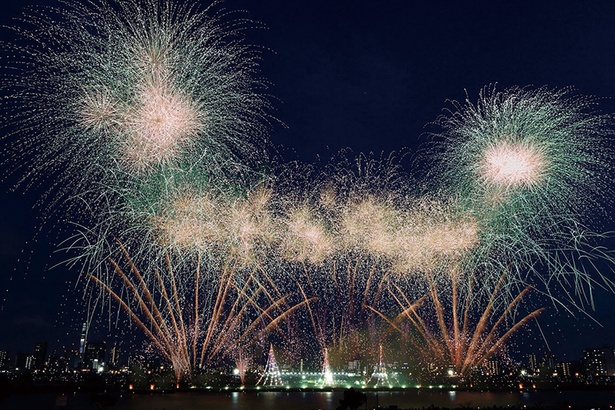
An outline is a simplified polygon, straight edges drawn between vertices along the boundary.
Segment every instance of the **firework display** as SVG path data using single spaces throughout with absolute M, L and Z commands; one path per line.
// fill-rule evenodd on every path
M 144 332 L 164 358 L 171 363 L 177 381 L 190 381 L 195 369 L 213 365 L 223 358 L 242 354 L 242 350 L 250 347 L 251 340 L 269 332 L 273 328 L 280 330 L 279 323 L 309 300 L 305 300 L 294 306 L 288 304 L 288 296 L 272 292 L 254 275 L 244 281 L 236 281 L 236 271 L 231 268 L 225 269 L 220 276 L 210 275 L 205 266 L 201 266 L 200 260 L 196 262 L 195 270 L 189 274 L 184 271 L 175 272 L 178 266 L 167 257 L 165 270 L 151 272 L 147 274 L 140 271 L 123 246 L 118 244 L 124 254 L 123 269 L 118 262 L 110 258 L 109 262 L 117 276 L 116 281 L 89 273 L 89 279 L 113 299 L 137 326 Z
M 322 384 L 331 385 L 336 364 L 363 358 L 378 364 L 370 374 L 377 384 L 389 383 L 382 349 L 394 339 L 419 359 L 466 375 L 503 349 L 511 336 L 544 310 L 523 305 L 532 294 L 548 295 L 551 301 L 582 310 L 595 283 L 611 283 L 609 278 L 583 265 L 581 259 L 611 261 L 610 252 L 593 247 L 592 219 L 609 195 L 612 154 L 608 144 L 612 117 L 595 112 L 596 99 L 577 95 L 570 89 L 485 87 L 476 102 L 453 103 L 453 109 L 435 120 L 438 127 L 424 161 L 434 165 L 422 179 L 413 179 L 402 166 L 403 155 L 379 156 L 343 153 L 323 167 L 297 163 L 268 163 L 266 133 L 270 106 L 258 77 L 258 54 L 242 40 L 247 21 L 227 21 L 228 15 L 212 8 L 203 11 L 167 0 L 131 0 L 112 2 L 67 3 L 63 10 L 30 11 L 24 18 L 31 28 L 17 30 L 23 41 L 8 47 L 19 57 L 9 64 L 18 71 L 1 79 L 4 92 L 5 144 L 12 147 L 6 159 L 14 173 L 24 165 L 28 170 L 21 183 L 30 185 L 50 178 L 49 206 L 63 211 L 77 225 L 77 233 L 65 242 L 91 291 L 121 311 L 173 368 L 177 381 L 192 381 L 194 372 L 226 362 L 236 362 L 242 384 L 254 351 L 270 349 L 264 384 L 281 385 L 272 343 L 288 346 L 289 361 L 311 356 L 324 365 Z
M 564 253 L 553 252 L 555 248 L 577 252 L 589 234 L 585 224 L 596 224 L 591 219 L 604 214 L 603 206 L 612 191 L 607 177 L 611 171 L 612 152 L 608 144 L 610 116 L 595 113 L 596 98 L 576 95 L 572 89 L 526 88 L 514 87 L 499 91 L 492 85 L 481 90 L 476 105 L 468 100 L 463 104 L 454 102 L 452 110 L 435 121 L 442 131 L 434 135 L 433 172 L 428 180 L 447 195 L 455 195 L 472 214 L 480 215 L 480 234 L 484 255 L 498 255 L 497 258 L 480 256 L 474 263 L 484 271 L 492 271 L 491 282 L 496 283 L 503 269 L 512 269 L 522 282 L 530 271 L 534 281 L 549 282 L 559 263 L 556 259 Z M 574 282 L 590 284 L 592 280 L 581 271 L 573 269 Z
M 202 10 L 172 2 L 139 1 L 67 3 L 60 9 L 30 9 L 23 18 L 25 26 L 15 30 L 20 40 L 7 46 L 14 59 L 4 64 L 19 71 L 15 76 L 8 74 L 1 83 L 5 93 L 2 107 L 5 124 L 10 124 L 4 139 L 11 142 L 6 161 L 18 170 L 27 165 L 29 175 L 37 175 L 36 180 L 52 179 L 55 187 L 48 192 L 66 207 L 76 196 L 91 204 L 114 187 L 125 188 L 138 183 L 143 176 L 168 168 L 200 168 L 200 172 L 213 176 L 234 175 L 246 171 L 245 164 L 254 164 L 258 158 L 264 158 L 263 142 L 267 120 L 267 99 L 259 93 L 265 88 L 257 76 L 257 55 L 255 49 L 243 41 L 243 32 L 249 22 L 243 20 L 229 20 L 224 11 Z
M 508 339 L 521 327 L 531 319 L 536 317 L 546 309 L 537 309 L 516 320 L 514 311 L 532 288 L 528 286 L 511 300 L 507 298 L 504 305 L 497 299 L 501 297 L 501 286 L 506 282 L 503 274 L 487 302 L 483 302 L 479 299 L 473 299 L 472 290 L 476 289 L 470 285 L 467 292 L 462 292 L 456 278 L 452 278 L 449 284 L 436 284 L 420 299 L 411 301 L 399 287 L 395 286 L 388 289 L 402 311 L 394 318 L 388 318 L 382 313 L 370 307 L 377 314 L 396 330 L 407 336 L 409 327 L 404 327 L 404 322 L 409 322 L 410 333 L 415 333 L 409 339 L 414 349 L 441 366 L 446 367 L 458 375 L 465 376 L 501 350 Z M 424 316 L 434 316 L 436 324 L 430 324 Z M 442 289 L 449 294 L 442 294 Z

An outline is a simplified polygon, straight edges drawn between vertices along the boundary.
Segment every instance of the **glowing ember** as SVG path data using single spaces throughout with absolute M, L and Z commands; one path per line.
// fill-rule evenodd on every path
M 224 240 L 224 233 L 221 227 L 223 221 L 212 217 L 212 215 L 219 215 L 222 205 L 218 199 L 208 195 L 197 195 L 185 193 L 171 201 L 165 215 L 157 216 L 152 220 L 160 231 L 161 237 L 161 243 L 165 243 L 185 249 L 205 249 L 217 245 Z
M 125 124 L 129 135 L 129 140 L 126 148 L 128 159 L 139 169 L 151 164 L 163 163 L 176 156 L 182 148 L 189 144 L 190 140 L 198 136 L 198 132 L 202 125 L 198 109 L 190 98 L 182 95 L 173 90 L 171 86 L 162 82 L 153 82 L 144 86 L 140 92 L 138 107 L 129 114 Z
M 284 243 L 285 255 L 288 259 L 302 262 L 306 260 L 312 263 L 320 263 L 333 252 L 334 248 L 331 237 L 329 236 L 320 222 L 315 220 L 310 213 L 309 209 L 302 208 L 293 211 L 289 217 L 287 224 L 287 236 Z
M 491 147 L 486 150 L 483 162 L 480 171 L 485 181 L 494 184 L 505 187 L 530 186 L 540 181 L 544 173 L 545 165 L 545 160 L 542 151 L 532 146 L 518 143 L 501 142 Z

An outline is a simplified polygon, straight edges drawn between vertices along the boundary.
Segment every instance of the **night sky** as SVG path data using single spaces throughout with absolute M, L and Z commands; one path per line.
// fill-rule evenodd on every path
M 283 124 L 273 124 L 270 138 L 286 160 L 298 159 L 306 162 L 325 161 L 341 149 L 351 147 L 354 152 L 388 152 L 407 148 L 411 153 L 429 139 L 423 134 L 431 129 L 425 126 L 440 114 L 448 99 L 464 100 L 466 90 L 474 102 L 481 87 L 496 82 L 500 90 L 513 85 L 526 85 L 560 87 L 573 86 L 581 93 L 603 98 L 600 105 L 601 112 L 615 113 L 615 1 L 580 2 L 576 1 L 333 1 L 329 0 L 291 1 L 226 0 L 224 8 L 245 10 L 251 18 L 264 24 L 266 29 L 248 30 L 248 41 L 262 47 L 262 75 L 272 83 L 269 92 L 273 97 L 274 114 Z M 46 227 L 38 234 L 40 210 L 33 208 L 41 192 L 10 192 L 11 184 L 4 182 L 0 189 L 0 349 L 30 351 L 38 340 L 49 340 L 52 349 L 77 343 L 81 309 L 77 306 L 78 292 L 73 291 L 78 272 L 61 267 L 48 271 L 47 267 L 62 259 L 61 255 L 49 256 L 58 240 L 54 229 Z M 615 308 L 612 294 L 597 290 L 595 310 L 591 314 L 602 326 L 585 317 L 572 318 L 552 309 L 538 320 L 549 346 L 559 358 L 579 359 L 583 348 L 608 343 L 615 344 Z M 518 342 L 520 350 L 547 351 L 536 324 Z M 0 0 L 0 23 L 9 25 L 11 17 L 18 16 L 20 7 L 7 0 Z M 613 222 L 605 221 L 599 230 L 615 230 Z M 57 4 L 54 2 L 25 0 L 23 4 Z M 3 29 L 0 39 L 10 42 L 10 33 Z

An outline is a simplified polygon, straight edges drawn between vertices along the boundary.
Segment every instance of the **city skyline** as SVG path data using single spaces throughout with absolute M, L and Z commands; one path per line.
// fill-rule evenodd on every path
M 201 374 L 223 374 L 231 378 L 214 387 L 270 389 L 283 388 L 323 388 L 327 386 L 348 387 L 348 379 L 357 380 L 361 388 L 415 388 L 428 387 L 472 389 L 472 383 L 486 382 L 486 388 L 498 388 L 500 382 L 519 383 L 519 390 L 536 390 L 536 383 L 542 383 L 538 389 L 549 389 L 553 387 L 552 383 L 576 383 L 577 388 L 584 385 L 607 386 L 613 383 L 615 372 L 615 348 L 606 345 L 583 349 L 579 360 L 562 360 L 552 353 L 538 354 L 534 352 L 526 354 L 519 360 L 510 361 L 502 358 L 494 358 L 473 369 L 471 375 L 465 376 L 456 373 L 452 365 L 442 367 L 435 363 L 417 363 L 413 357 L 400 357 L 389 361 L 382 345 L 378 357 L 373 360 L 355 360 L 331 366 L 325 358 L 324 364 L 303 361 L 289 363 L 271 343 L 268 350 L 263 348 L 259 358 L 254 357 L 249 367 L 234 367 L 231 363 L 201 370 Z M 92 374 L 130 375 L 149 370 L 148 374 L 164 374 L 172 371 L 172 367 L 159 358 L 145 356 L 139 352 L 132 352 L 121 344 L 108 345 L 105 341 L 87 341 L 83 350 L 70 350 L 53 354 L 47 352 L 47 342 L 37 342 L 31 351 L 10 352 L 0 349 L 0 373 L 12 380 L 21 375 L 29 375 L 43 383 L 62 380 L 66 383 L 77 383 Z M 123 389 L 133 390 L 134 384 L 117 386 Z M 167 383 L 154 387 L 158 389 L 168 389 Z M 307 382 L 305 376 L 317 379 Z M 250 381 L 246 381 L 246 374 L 251 374 Z

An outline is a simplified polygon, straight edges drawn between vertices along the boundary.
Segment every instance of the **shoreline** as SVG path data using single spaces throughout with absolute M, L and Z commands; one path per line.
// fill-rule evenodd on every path
M 76 383 L 31 383 L 9 382 L 0 384 L 0 397 L 13 393 L 95 393 L 116 394 L 161 395 L 177 393 L 216 394 L 241 393 L 253 394 L 272 392 L 279 393 L 314 393 L 343 392 L 350 387 L 268 387 L 252 386 L 248 387 L 234 386 L 217 386 L 174 388 L 136 388 L 130 389 L 126 386 L 109 385 L 102 383 L 98 384 Z M 525 389 L 517 389 L 498 387 L 428 386 L 396 387 L 369 387 L 363 388 L 351 387 L 356 390 L 369 393 L 410 392 L 456 392 L 499 393 L 503 392 L 516 393 L 550 392 L 565 391 L 615 391 L 615 385 L 606 386 L 596 385 L 563 384 Z

